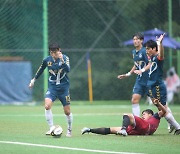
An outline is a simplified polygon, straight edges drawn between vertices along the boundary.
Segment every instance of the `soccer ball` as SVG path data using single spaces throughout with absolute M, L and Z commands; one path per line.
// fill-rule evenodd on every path
M 55 125 L 55 127 L 51 133 L 52 136 L 55 136 L 60 137 L 62 135 L 63 131 L 62 127 L 58 125 Z

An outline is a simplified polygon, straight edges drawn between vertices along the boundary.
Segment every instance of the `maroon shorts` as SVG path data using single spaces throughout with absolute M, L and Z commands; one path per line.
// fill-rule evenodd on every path
M 135 124 L 135 126 L 128 126 L 127 131 L 128 135 L 148 135 L 149 133 L 149 123 L 141 118 L 136 116 L 134 116 Z

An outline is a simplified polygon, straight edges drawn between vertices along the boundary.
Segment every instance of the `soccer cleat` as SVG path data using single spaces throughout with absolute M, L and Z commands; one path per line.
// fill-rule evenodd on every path
M 81 131 L 81 133 L 82 135 L 86 133 L 89 133 L 90 132 L 90 128 L 84 127 Z
M 169 133 L 172 133 L 175 129 L 175 127 L 171 125 L 170 126 Z
M 46 133 L 46 135 L 51 135 L 52 132 L 55 128 L 55 126 L 51 126 L 50 128 Z
M 51 131 L 49 129 L 46 133 L 46 135 L 51 135 Z
M 72 130 L 68 129 L 67 128 L 67 132 L 66 137 L 72 137 Z
M 179 129 L 175 131 L 174 134 L 175 135 L 180 135 L 180 129 Z
M 121 129 L 121 130 L 117 132 L 117 135 L 127 136 L 128 135 L 125 129 Z

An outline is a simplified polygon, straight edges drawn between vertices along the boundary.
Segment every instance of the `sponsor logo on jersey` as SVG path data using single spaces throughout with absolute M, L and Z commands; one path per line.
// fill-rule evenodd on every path
M 139 54 L 139 58 L 142 58 L 142 54 Z
M 48 63 L 48 66 L 52 66 L 52 62 L 50 60 Z

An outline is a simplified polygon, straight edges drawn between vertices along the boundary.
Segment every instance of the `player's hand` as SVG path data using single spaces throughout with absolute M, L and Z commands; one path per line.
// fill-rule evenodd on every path
M 158 106 L 159 104 L 159 100 L 154 98 L 152 101 L 154 105 Z
M 33 78 L 30 82 L 29 84 L 29 88 L 32 89 L 34 85 L 35 82 L 35 78 Z
M 60 53 L 59 51 L 58 56 L 62 63 L 64 63 L 63 55 L 61 51 Z
M 121 74 L 123 75 L 118 75 L 117 77 L 118 79 L 122 79 L 127 77 L 126 74 Z
M 161 34 L 159 38 L 156 36 L 156 41 L 159 46 L 161 44 L 163 39 L 165 35 L 165 33 L 163 34 Z
M 62 59 L 63 58 L 63 54 L 60 52 L 58 52 L 58 58 Z

